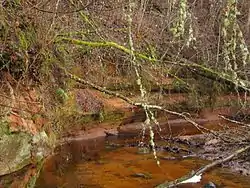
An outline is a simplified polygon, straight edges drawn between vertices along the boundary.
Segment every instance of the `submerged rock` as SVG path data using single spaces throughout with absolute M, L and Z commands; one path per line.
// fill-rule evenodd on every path
M 111 129 L 109 130 L 105 130 L 104 132 L 108 138 L 109 135 L 110 136 L 118 136 L 118 131 L 115 129 Z
M 149 179 L 152 179 L 152 176 L 150 174 L 140 173 L 136 173 L 129 176 L 137 178 Z
M 140 154 L 149 154 L 151 151 L 152 150 L 148 147 L 144 146 L 142 147 L 138 147 L 138 149 L 137 153 Z

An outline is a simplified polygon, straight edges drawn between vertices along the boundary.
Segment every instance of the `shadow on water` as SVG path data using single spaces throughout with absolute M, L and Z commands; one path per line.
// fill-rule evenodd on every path
M 182 176 L 191 171 L 199 168 L 203 165 L 209 163 L 206 161 L 195 158 L 182 160 L 161 160 L 161 165 L 158 167 L 152 153 L 144 154 L 139 154 L 137 147 L 133 147 L 123 146 L 127 143 L 136 145 L 139 142 L 135 139 L 129 138 L 119 138 L 115 137 L 111 138 L 103 138 L 80 141 L 73 141 L 57 148 L 54 156 L 49 157 L 45 163 L 40 175 L 37 181 L 36 188 L 136 188 L 140 187 L 147 188 L 151 188 L 167 180 L 173 180 Z M 202 187 L 210 181 L 215 182 L 218 186 L 216 187 L 230 187 L 234 188 L 243 187 L 250 187 L 250 178 L 235 174 L 226 169 L 218 168 L 205 174 L 199 184 L 182 185 L 181 187 Z M 165 151 L 158 152 L 158 156 L 169 156 L 170 154 Z

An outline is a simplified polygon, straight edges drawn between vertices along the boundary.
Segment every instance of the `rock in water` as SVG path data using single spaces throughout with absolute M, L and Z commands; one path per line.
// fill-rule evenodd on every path
M 217 186 L 212 182 L 208 182 L 208 183 L 204 185 L 204 188 L 216 188 Z

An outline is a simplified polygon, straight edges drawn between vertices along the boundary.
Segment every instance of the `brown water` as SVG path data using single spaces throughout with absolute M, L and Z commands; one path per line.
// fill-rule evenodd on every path
M 111 147 L 106 144 L 109 143 L 113 143 L 120 144 L 136 142 L 134 139 L 115 139 L 117 138 L 106 140 L 103 138 L 84 141 L 77 141 L 69 143 L 57 148 L 55 155 L 47 159 L 39 178 L 38 177 L 36 188 L 141 188 L 151 188 L 167 180 L 173 180 L 186 174 L 192 170 L 196 170 L 209 162 L 198 159 L 174 160 L 161 160 L 160 168 L 157 164 L 152 154 L 139 154 L 137 147 Z M 250 178 L 235 174 L 231 172 L 227 169 L 217 168 L 205 174 L 202 179 L 201 183 L 197 184 L 182 185 L 181 187 L 202 187 L 211 180 L 219 186 L 217 187 L 226 187 L 239 188 L 241 187 L 250 188 Z M 170 154 L 164 151 L 160 151 L 157 156 L 169 156 Z M 144 174 L 144 177 L 136 177 L 134 176 L 139 173 Z

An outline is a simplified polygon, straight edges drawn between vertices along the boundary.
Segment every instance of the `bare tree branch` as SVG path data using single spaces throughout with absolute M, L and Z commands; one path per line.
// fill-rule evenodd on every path
M 250 128 L 250 124 L 248 124 L 234 120 L 226 117 L 222 115 L 218 115 L 219 117 L 230 122 L 241 125 L 242 126 Z
M 194 121 L 192 120 L 184 114 L 183 113 L 179 113 L 174 111 L 168 110 L 163 107 L 156 105 L 143 103 L 139 102 L 135 102 L 123 95 L 116 92 L 111 91 L 92 83 L 68 72 L 66 69 L 60 66 L 60 68 L 64 71 L 65 75 L 66 76 L 71 79 L 74 80 L 79 83 L 87 85 L 97 90 L 107 94 L 110 95 L 117 97 L 123 100 L 132 105 L 137 106 L 143 108 L 145 107 L 149 109 L 155 109 L 163 111 L 168 113 L 174 115 L 184 118 L 185 120 L 193 125 L 200 131 L 203 133 L 203 130 L 211 133 L 215 136 L 219 136 L 215 132 L 204 127 L 198 124 Z
M 170 182 L 167 181 L 155 187 L 158 188 L 167 188 L 174 187 L 178 185 L 182 184 L 182 182 L 191 178 L 195 176 L 199 176 L 206 171 L 207 171 L 214 167 L 223 163 L 231 160 L 238 155 L 247 151 L 250 147 L 250 146 L 246 146 L 246 147 L 240 149 L 236 151 L 230 155 L 224 158 L 213 162 L 201 168 L 194 172 Z
M 166 57 L 167 60 L 161 61 L 157 59 L 147 56 L 142 53 L 136 52 L 135 50 L 134 55 L 138 58 L 148 61 L 152 63 L 158 63 L 163 62 L 161 63 L 175 64 L 173 65 L 189 68 L 197 73 L 198 73 L 204 77 L 211 79 L 218 82 L 223 82 L 229 85 L 232 85 L 245 91 L 250 92 L 250 82 L 247 80 L 242 79 L 238 78 L 236 80 L 234 79 L 228 74 L 224 72 L 217 72 L 217 71 L 207 67 L 203 65 L 198 64 L 187 59 L 179 57 L 177 57 L 171 54 L 167 54 Z M 58 37 L 57 42 L 61 41 L 66 42 L 72 43 L 72 44 L 88 46 L 95 48 L 98 47 L 103 47 L 114 48 L 122 51 L 130 55 L 131 55 L 131 50 L 115 42 L 109 41 L 100 42 L 86 41 L 79 40 L 71 38 L 63 37 Z M 172 60 L 175 59 L 177 60 L 177 62 Z

